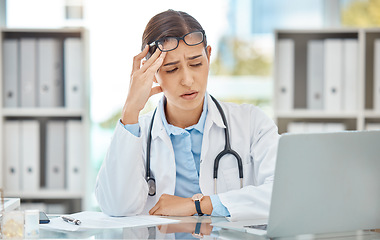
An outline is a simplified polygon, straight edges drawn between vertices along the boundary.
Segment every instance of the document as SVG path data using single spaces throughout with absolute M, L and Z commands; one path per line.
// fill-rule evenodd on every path
M 69 231 L 80 231 L 94 229 L 104 229 L 119 228 L 132 227 L 151 226 L 175 223 L 180 220 L 169 219 L 156 216 L 142 215 L 137 216 L 121 217 L 111 217 L 101 212 L 86 211 L 73 214 L 67 216 L 77 219 L 81 221 L 81 225 L 76 225 L 66 222 L 60 217 L 55 218 L 51 218 L 49 224 L 41 224 L 39 228 L 60 230 Z
M 232 230 L 245 232 L 254 234 L 258 235 L 262 235 L 266 234 L 266 231 L 253 228 L 253 226 L 256 226 L 265 225 L 269 222 L 267 218 L 258 218 L 256 219 L 248 220 L 233 222 L 220 222 L 212 223 L 211 225 L 215 227 L 219 227 L 228 229 L 232 229 Z

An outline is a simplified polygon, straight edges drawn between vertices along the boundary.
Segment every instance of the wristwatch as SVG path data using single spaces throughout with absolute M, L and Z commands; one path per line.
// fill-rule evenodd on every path
M 192 200 L 194 201 L 197 213 L 198 213 L 198 216 L 200 216 L 204 215 L 201 210 L 200 203 L 201 199 L 202 201 L 203 195 L 204 194 L 199 193 L 194 195 L 193 194 Z
M 200 239 L 203 238 L 203 234 L 201 232 L 201 226 L 202 222 L 197 222 L 196 225 L 194 232 L 192 234 L 193 237 L 196 238 Z

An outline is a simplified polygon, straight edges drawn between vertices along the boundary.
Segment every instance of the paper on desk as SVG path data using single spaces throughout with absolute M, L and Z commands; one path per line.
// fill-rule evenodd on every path
M 74 218 L 81 220 L 81 225 L 76 225 L 63 221 L 61 217 L 54 218 L 50 219 L 50 223 L 46 224 L 40 224 L 40 228 L 47 229 L 61 230 L 68 231 L 76 231 L 92 229 L 99 229 L 122 228 L 129 227 L 148 226 L 159 225 L 173 223 L 178 222 L 178 220 L 167 219 L 156 216 L 144 215 L 125 217 L 111 217 L 101 212 L 83 211 L 85 212 L 81 212 L 69 215 Z
M 266 224 L 268 223 L 268 219 L 266 218 L 257 218 L 259 219 L 254 219 L 241 221 L 231 222 L 222 222 L 212 223 L 211 225 L 215 227 L 219 227 L 227 229 L 233 229 L 231 230 L 246 232 L 255 234 L 260 235 L 266 234 L 266 231 L 262 230 L 259 230 L 247 227 L 245 226 L 258 225 Z

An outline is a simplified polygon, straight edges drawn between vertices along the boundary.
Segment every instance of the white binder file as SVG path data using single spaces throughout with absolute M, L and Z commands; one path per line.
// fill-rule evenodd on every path
M 21 107 L 37 107 L 37 71 L 36 66 L 37 52 L 37 48 L 36 39 L 29 38 L 25 38 L 20 40 L 20 103 Z
M 21 178 L 21 182 L 22 190 L 27 191 L 35 191 L 39 189 L 40 185 L 40 133 L 39 122 L 36 120 L 24 120 L 20 122 L 21 124 L 20 130 L 21 136 L 21 161 L 21 167 L 22 171 Z
M 290 122 L 289 124 L 288 122 L 287 128 L 287 132 L 290 133 L 303 133 L 307 132 L 307 123 L 303 122 Z
M 380 112 L 380 39 L 376 39 L 374 43 L 374 110 L 378 112 Z
M 369 130 L 380 130 L 380 123 L 367 123 L 366 126 L 366 128 L 364 129 Z
M 49 189 L 65 189 L 65 121 L 48 121 L 46 127 L 46 187 Z
M 83 173 L 82 174 L 83 168 L 82 169 L 84 158 L 83 154 L 84 144 L 84 134 L 82 122 L 78 120 L 68 120 L 66 126 L 66 158 L 67 162 L 66 177 L 66 185 L 68 190 L 78 192 L 82 190 L 83 183 L 82 179 Z
M 9 191 L 16 191 L 20 190 L 20 180 L 21 176 L 20 171 L 20 125 L 19 121 L 13 121 L 9 120 L 4 122 L 4 144 L 5 176 L 5 189 Z
M 343 42 L 343 109 L 348 112 L 352 112 L 358 110 L 358 80 L 359 82 L 358 75 L 358 41 L 355 39 L 345 39 Z
M 277 109 L 280 111 L 285 111 L 293 109 L 294 105 L 294 97 L 293 99 L 294 93 L 294 41 L 291 39 L 280 39 L 278 42 L 278 50 L 277 75 L 278 83 L 276 93 L 278 96 Z
M 18 66 L 19 62 L 19 45 L 17 39 L 5 39 L 3 43 L 3 62 L 4 82 L 3 95 L 4 107 L 12 107 L 10 108 L 18 107 L 19 103 L 18 102 L 18 97 L 19 75 L 19 70 Z
M 345 131 L 346 129 L 345 124 L 343 123 L 325 123 L 325 131 L 323 132 L 336 132 Z
M 324 123 L 316 122 L 310 122 L 305 124 L 307 124 L 307 132 L 310 133 L 320 133 L 325 131 L 325 130 L 324 126 L 325 127 Z
M 82 42 L 80 38 L 67 38 L 64 42 L 64 62 L 65 84 L 65 107 L 72 109 L 82 109 L 83 82 L 83 55 Z
M 63 78 L 62 67 L 63 63 L 62 52 L 62 46 L 61 41 L 57 39 L 47 38 L 42 38 L 38 40 L 38 65 L 39 87 L 38 95 L 40 107 L 63 107 Z
M 342 104 L 343 97 L 342 92 L 342 71 L 343 59 L 342 61 L 343 53 L 343 41 L 340 39 L 325 39 L 325 49 L 324 53 L 325 57 L 325 89 L 325 100 L 324 102 L 325 110 L 330 111 L 341 111 L 343 107 Z
M 307 63 L 307 109 L 320 110 L 324 108 L 323 104 L 324 96 L 323 97 L 324 89 L 324 44 L 323 40 L 312 40 L 308 42 Z

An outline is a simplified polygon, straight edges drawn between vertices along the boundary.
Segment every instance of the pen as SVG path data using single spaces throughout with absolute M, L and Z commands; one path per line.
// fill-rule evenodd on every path
M 64 221 L 72 224 L 79 225 L 81 224 L 81 221 L 77 219 L 67 216 L 61 216 L 61 217 Z

